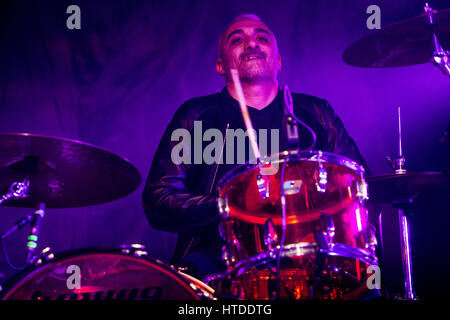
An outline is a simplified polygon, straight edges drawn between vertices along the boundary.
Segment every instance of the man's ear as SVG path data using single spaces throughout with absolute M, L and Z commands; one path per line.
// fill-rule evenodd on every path
M 224 76 L 225 75 L 225 71 L 222 59 L 220 58 L 219 57 L 216 61 L 216 70 L 220 76 Z
M 281 71 L 282 64 L 281 60 L 281 56 L 279 54 L 278 57 L 278 67 L 279 69 L 277 70 Z

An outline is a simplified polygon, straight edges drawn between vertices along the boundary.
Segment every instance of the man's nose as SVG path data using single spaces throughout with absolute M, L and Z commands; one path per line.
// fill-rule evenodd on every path
M 255 38 L 253 37 L 247 37 L 245 44 L 245 49 L 253 49 L 259 47 L 259 45 Z

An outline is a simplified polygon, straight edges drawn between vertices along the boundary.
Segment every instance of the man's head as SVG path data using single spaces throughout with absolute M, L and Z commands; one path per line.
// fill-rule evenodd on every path
M 227 81 L 232 82 L 231 78 L 230 69 L 237 69 L 242 82 L 255 83 L 263 81 L 276 81 L 277 75 L 281 67 L 281 58 L 279 54 L 276 39 L 271 30 L 264 24 L 260 18 L 254 15 L 246 14 L 236 17 L 230 25 L 224 31 L 219 39 L 218 58 L 216 62 L 216 70 L 221 75 L 225 75 Z

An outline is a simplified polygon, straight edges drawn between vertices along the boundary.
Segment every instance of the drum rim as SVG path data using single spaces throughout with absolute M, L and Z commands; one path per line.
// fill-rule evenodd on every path
M 368 265 L 378 265 L 378 260 L 376 256 L 368 250 L 357 247 L 354 247 L 340 243 L 334 243 L 328 250 L 320 249 L 320 251 L 325 253 L 330 256 L 336 256 L 358 260 Z M 265 260 L 269 260 L 276 259 L 277 249 L 263 252 L 240 261 L 231 267 L 232 268 L 229 273 L 239 276 L 250 268 L 257 266 Z M 303 242 L 299 243 L 295 243 L 284 246 L 281 256 L 283 258 L 298 257 L 313 253 L 317 253 L 319 250 L 317 243 Z M 299 250 L 304 252 L 302 254 L 298 254 Z
M 277 156 L 278 161 L 281 161 L 282 157 L 289 155 L 297 157 L 296 160 L 313 161 L 318 161 L 313 157 L 319 155 L 323 158 L 324 162 L 336 164 L 343 166 L 349 169 L 359 176 L 364 178 L 365 171 L 364 167 L 357 162 L 345 156 L 335 153 L 318 150 L 305 151 L 293 150 L 288 150 L 265 156 L 261 158 L 261 165 L 267 164 L 271 159 Z M 217 188 L 219 191 L 225 187 L 225 185 L 233 179 L 251 169 L 256 167 L 259 164 L 251 163 L 249 161 L 244 164 L 236 166 L 227 172 L 217 183 Z
M 158 259 L 147 256 L 141 256 L 137 257 L 130 253 L 124 253 L 122 248 L 89 247 L 85 248 L 80 248 L 67 250 L 54 254 L 54 258 L 46 260 L 39 264 L 33 263 L 6 280 L 4 284 L 1 285 L 2 290 L 0 292 L 0 300 L 9 299 L 8 295 L 9 295 L 23 284 L 28 276 L 32 276 L 36 272 L 50 265 L 69 258 L 84 255 L 109 254 L 118 255 L 139 260 L 143 260 L 159 267 L 175 278 L 181 281 L 194 297 L 199 300 L 203 298 L 204 294 L 202 289 L 202 295 L 199 295 L 199 289 L 192 288 L 186 277 L 182 276 L 183 273 L 175 269 L 171 266 Z M 202 281 L 196 278 L 200 282 Z M 210 293 L 213 297 L 213 293 Z

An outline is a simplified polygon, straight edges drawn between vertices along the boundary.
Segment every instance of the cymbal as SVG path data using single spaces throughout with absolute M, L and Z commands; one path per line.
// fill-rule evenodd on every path
M 448 173 L 436 172 L 410 172 L 403 174 L 392 174 L 366 177 L 366 180 L 369 186 L 368 193 L 370 198 L 376 201 L 390 203 L 394 201 L 402 200 L 410 198 L 416 194 L 425 193 L 444 194 L 448 195 L 450 192 L 450 176 Z
M 82 142 L 73 140 L 27 133 L 0 133 L 0 194 L 5 194 L 12 183 L 27 178 L 30 182 L 28 198 L 7 201 L 2 204 L 8 206 L 30 208 L 35 208 L 37 204 L 43 202 L 47 208 L 69 208 L 87 206 L 108 202 L 121 198 L 131 193 L 139 186 L 141 179 L 139 171 L 126 160 L 112 153 Z
M 399 22 L 378 30 L 366 36 L 349 46 L 345 51 L 343 55 L 344 62 L 350 65 L 369 68 L 379 68 L 405 66 L 426 63 L 431 61 L 434 49 L 434 42 L 432 33 L 434 32 L 444 50 L 450 50 L 450 9 L 446 9 L 433 14 L 433 24 L 429 24 L 429 19 L 426 13 Z

